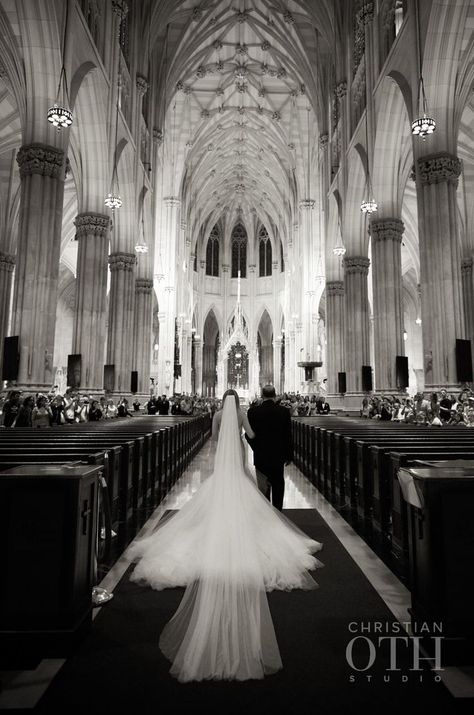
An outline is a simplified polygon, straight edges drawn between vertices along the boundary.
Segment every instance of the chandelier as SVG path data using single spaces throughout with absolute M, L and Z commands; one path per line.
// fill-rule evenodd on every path
M 62 53 L 62 65 L 60 73 L 58 86 L 54 105 L 48 109 L 47 116 L 47 120 L 59 131 L 64 128 L 68 128 L 73 123 L 73 116 L 72 111 L 68 108 L 70 103 L 68 90 L 66 73 L 64 63 L 65 51 L 68 23 L 68 3 L 66 3 L 66 13 L 64 27 Z
M 118 128 L 119 106 L 119 98 L 121 82 L 119 72 L 118 81 L 118 85 L 116 103 L 115 133 L 114 154 L 114 163 L 112 175 L 110 191 L 104 201 L 105 206 L 109 208 L 113 211 L 121 207 L 123 203 L 119 191 L 119 185 L 117 167 L 117 146 Z
M 434 132 L 436 128 L 436 123 L 434 119 L 428 115 L 428 110 L 423 78 L 422 69 L 421 43 L 418 0 L 416 0 L 415 7 L 416 28 L 418 48 L 418 58 L 419 80 L 417 104 L 418 108 L 423 112 L 422 116 L 414 120 L 411 126 L 413 135 L 421 137 L 425 141 L 426 137 Z
M 371 214 L 377 212 L 378 208 L 376 201 L 372 197 L 362 201 L 360 208 L 362 213 Z M 344 251 L 345 254 L 345 248 Z M 344 254 L 339 254 L 342 255 Z

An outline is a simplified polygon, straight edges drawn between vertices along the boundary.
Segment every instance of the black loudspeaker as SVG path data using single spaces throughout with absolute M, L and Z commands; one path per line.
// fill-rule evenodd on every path
M 372 381 L 372 370 L 371 366 L 362 366 L 362 390 L 365 392 L 369 392 L 373 390 Z
M 456 339 L 456 357 L 457 379 L 459 383 L 469 382 L 473 382 L 472 356 L 471 351 L 471 340 Z
M 67 375 L 67 386 L 74 388 L 80 388 L 81 384 L 81 354 L 68 354 Z
M 181 377 L 181 364 L 177 363 L 175 363 L 174 366 L 174 378 L 176 379 Z
M 130 389 L 131 393 L 135 394 L 138 390 L 138 371 L 131 371 L 131 384 Z
M 344 372 L 338 372 L 338 392 L 342 394 L 346 392 L 346 373 Z
M 19 362 L 20 358 L 19 349 L 19 336 L 12 336 L 4 338 L 3 357 L 2 380 L 14 381 L 18 379 Z
M 108 365 L 104 365 L 104 370 L 103 387 L 104 391 L 108 392 L 112 392 L 114 390 L 115 382 L 115 364 L 110 364 Z
M 405 356 L 396 355 L 396 384 L 399 389 L 403 389 L 407 387 L 409 383 L 408 376 L 408 358 Z

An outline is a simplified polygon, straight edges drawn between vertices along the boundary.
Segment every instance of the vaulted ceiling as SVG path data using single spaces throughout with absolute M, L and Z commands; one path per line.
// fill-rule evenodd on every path
M 322 106 L 323 84 L 320 60 L 326 54 L 331 30 L 325 3 L 270 2 L 266 0 L 238 0 L 234 3 L 223 0 L 219 2 L 202 2 L 197 8 L 194 2 L 158 3 L 152 25 L 161 60 L 158 73 L 163 107 L 162 179 L 164 195 L 181 195 L 185 198 L 187 217 L 194 229 L 204 226 L 209 230 L 220 217 L 233 222 L 237 213 L 250 220 L 250 214 L 257 214 L 264 223 L 277 226 L 288 218 L 290 210 L 301 198 L 316 198 L 318 189 L 318 139 L 324 128 L 325 115 L 318 109 Z M 319 6 L 320 17 L 312 17 L 308 12 L 308 5 Z

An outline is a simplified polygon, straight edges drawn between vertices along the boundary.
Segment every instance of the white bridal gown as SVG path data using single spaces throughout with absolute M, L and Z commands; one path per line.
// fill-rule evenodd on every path
M 171 673 L 181 681 L 212 679 L 259 679 L 280 669 L 282 665 L 265 591 L 314 588 L 318 587 L 309 572 L 322 564 L 312 554 L 322 548 L 321 544 L 309 538 L 272 506 L 244 470 L 236 404 L 233 397 L 227 397 L 224 404 L 213 472 L 196 493 L 179 511 L 161 521 L 154 533 L 135 543 L 130 550 L 131 559 L 139 561 L 131 577 L 133 581 L 146 584 L 157 590 L 181 586 L 187 587 L 180 606 L 161 634 L 159 647 L 172 664 Z

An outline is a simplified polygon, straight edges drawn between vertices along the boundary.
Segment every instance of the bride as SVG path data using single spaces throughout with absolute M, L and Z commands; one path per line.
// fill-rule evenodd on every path
M 318 588 L 309 571 L 323 565 L 312 554 L 323 546 L 308 537 L 272 506 L 259 490 L 249 470 L 244 465 L 241 431 L 243 427 L 251 439 L 254 435 L 245 414 L 240 410 L 238 394 L 232 389 L 224 394 L 222 411 L 214 416 L 213 436 L 218 438 L 213 472 L 196 493 L 179 511 L 164 518 L 152 534 L 134 543 L 129 550 L 131 559 L 138 562 L 130 579 L 156 589 L 186 587 L 183 598 L 176 612 L 161 633 L 159 645 L 164 655 L 172 662 L 171 673 L 181 681 L 212 679 L 259 679 L 282 668 L 282 664 L 265 591 Z

